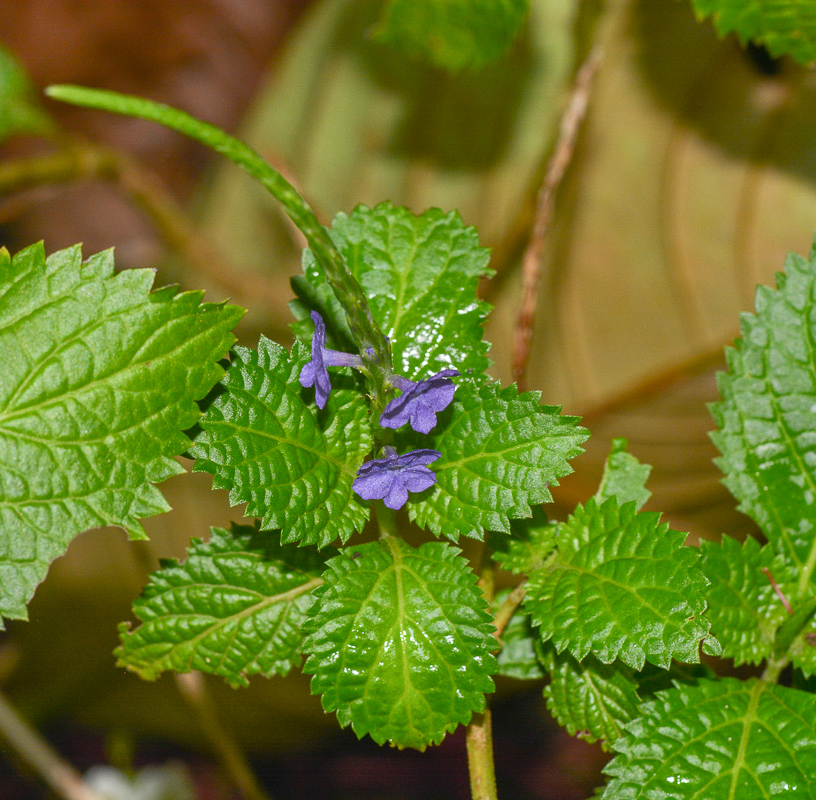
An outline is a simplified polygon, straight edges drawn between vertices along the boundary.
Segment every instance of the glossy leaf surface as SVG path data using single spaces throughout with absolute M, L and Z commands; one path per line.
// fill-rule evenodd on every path
M 557 653 L 552 643 L 545 643 L 539 649 L 542 663 L 550 676 L 550 683 L 543 689 L 547 705 L 554 718 L 572 735 L 576 734 L 590 742 L 600 740 L 611 743 L 617 740 L 623 733 L 623 726 L 637 716 L 640 699 L 637 692 L 638 686 L 631 669 L 617 661 L 610 664 L 603 664 L 590 654 L 580 662 L 566 652 Z
M 812 561 L 816 546 L 816 436 L 813 421 L 813 407 L 816 402 L 816 306 L 816 257 L 809 261 L 792 253 L 786 259 L 786 272 L 777 276 L 777 290 L 760 286 L 756 296 L 756 314 L 742 315 L 742 338 L 727 352 L 729 372 L 720 374 L 718 384 L 723 400 L 710 408 L 720 430 L 711 436 L 722 454 L 717 463 L 726 475 L 724 482 L 740 503 L 739 509 L 754 518 L 768 538 L 795 568 L 813 570 Z
M 299 382 L 300 370 L 310 358 L 304 346 L 297 345 L 291 356 L 281 346 L 262 337 L 257 351 L 238 347 L 217 396 L 208 407 L 190 452 L 197 460 L 195 469 L 213 474 L 213 488 L 229 488 L 231 504 L 247 503 L 247 514 L 260 517 L 263 529 L 281 529 L 283 541 L 324 546 L 339 538 L 343 541 L 363 527 L 370 511 L 351 490 L 353 480 L 372 444 L 367 407 L 360 393 L 348 379 L 333 372 L 334 388 L 324 409 L 318 412 Z
M 134 269 L 114 275 L 113 252 L 105 251 L 83 262 L 78 245 L 46 257 L 42 245 L 34 245 L 11 258 L 6 250 L 0 250 L 0 349 L 4 357 L 0 396 L 0 617 L 25 618 L 25 607 L 52 560 L 63 554 L 74 536 L 92 527 L 115 525 L 124 528 L 132 538 L 146 538 L 139 520 L 168 510 L 168 505 L 153 484 L 183 471 L 175 458 L 190 445 L 185 433 L 201 416 L 195 401 L 205 396 L 224 372 L 217 363 L 234 340 L 230 331 L 244 312 L 238 307 L 201 303 L 201 293 L 179 293 L 172 287 L 150 293 L 154 272 Z
M 163 671 L 187 672 L 194 670 L 219 675 L 234 687 L 246 685 L 249 674 L 282 675 L 301 663 L 299 649 L 303 636 L 301 626 L 313 601 L 312 590 L 322 583 L 320 577 L 325 559 L 312 549 L 281 544 L 278 532 L 261 532 L 255 527 L 234 525 L 230 531 L 214 528 L 209 542 L 193 540 L 186 562 L 164 561 L 134 604 L 134 612 L 141 624 L 132 631 L 126 623 L 120 630 L 122 644 L 116 652 L 121 665 L 152 681 Z
M 716 655 L 717 643 L 709 638 L 709 623 L 704 617 L 706 580 L 698 565 L 699 552 L 683 545 L 685 534 L 671 530 L 653 513 L 635 513 L 634 502 L 620 507 L 613 497 L 600 506 L 593 500 L 580 507 L 559 532 L 556 559 L 531 574 L 525 604 L 544 641 L 552 639 L 558 653 L 566 649 L 580 661 L 590 652 L 603 663 L 611 663 L 617 658 L 634 669 L 641 669 L 646 661 L 667 668 L 672 658 L 687 662 L 698 662 L 701 641 Z
M 711 622 L 712 630 L 722 645 L 724 656 L 734 659 L 737 665 L 744 663 L 757 664 L 772 655 L 776 631 L 789 615 L 771 583 L 771 577 L 790 601 L 794 596 L 796 581 L 781 557 L 775 555 L 771 546 L 761 547 L 755 539 L 749 537 L 742 546 L 731 537 L 723 536 L 719 544 L 708 541 L 701 541 L 701 568 L 711 584 L 706 591 L 709 608 L 707 615 Z
M 309 633 L 302 650 L 309 656 L 304 669 L 313 674 L 312 692 L 321 694 L 324 710 L 337 712 L 338 721 L 344 727 L 350 724 L 359 737 L 369 734 L 376 742 L 420 749 L 441 741 L 445 735 L 486 707 L 484 693 L 494 690 L 490 675 L 496 671 L 492 618 L 467 561 L 458 555 L 458 549 L 435 541 L 414 549 L 400 540 L 392 538 L 355 547 L 328 562 L 325 587 L 316 590 L 317 600 L 304 629 Z
M 362 285 L 374 317 L 391 341 L 394 371 L 410 380 L 421 380 L 447 368 L 456 368 L 465 376 L 480 378 L 489 364 L 486 354 L 490 345 L 482 340 L 482 326 L 491 307 L 475 296 L 480 279 L 488 273 L 489 251 L 481 246 L 475 228 L 465 226 L 457 213 L 430 209 L 419 216 L 389 203 L 383 203 L 372 209 L 360 205 L 349 215 L 337 214 L 329 232 L 351 272 Z M 304 255 L 305 278 L 318 290 L 324 280 L 308 250 Z
M 615 742 L 613 747 L 619 754 L 604 770 L 612 779 L 601 797 L 605 800 L 762 800 L 771 797 L 787 797 L 805 800 L 816 797 L 816 696 L 807 693 L 754 680 L 742 681 L 730 678 L 719 680 L 701 680 L 697 686 L 682 685 L 658 694 L 656 700 L 641 707 L 642 716 L 627 725 L 627 734 Z
M 530 517 L 531 505 L 551 501 L 548 486 L 572 471 L 567 461 L 581 452 L 580 444 L 589 434 L 577 424 L 577 418 L 561 415 L 558 408 L 540 405 L 538 392 L 520 393 L 514 385 L 501 389 L 495 382 L 479 386 L 465 384 L 458 387 L 449 418 L 421 440 L 443 455 L 434 465 L 438 483 L 427 493 L 409 505 L 409 515 L 422 527 L 455 540 L 461 535 L 481 539 L 485 530 L 509 532 L 510 519 Z

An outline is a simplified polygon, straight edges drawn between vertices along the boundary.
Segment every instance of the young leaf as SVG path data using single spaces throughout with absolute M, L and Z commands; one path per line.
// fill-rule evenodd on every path
M 702 680 L 696 685 L 679 684 L 674 689 L 659 693 L 654 701 L 641 706 L 641 716 L 627 725 L 627 733 L 613 744 L 613 749 L 619 753 L 604 770 L 612 778 L 602 796 L 604 800 L 630 800 L 636 798 L 662 798 L 669 800 L 761 800 L 774 796 L 787 796 L 801 800 L 812 800 L 816 795 L 816 695 L 755 680 L 741 681 L 729 678 L 720 680 Z
M 320 576 L 326 560 L 314 550 L 281 544 L 278 532 L 259 532 L 257 526 L 233 525 L 231 531 L 213 528 L 209 542 L 193 539 L 187 560 L 181 565 L 173 560 L 164 561 L 134 604 L 134 613 L 142 624 L 131 632 L 128 622 L 120 627 L 121 646 L 117 650 L 118 664 L 139 674 L 143 679 L 154 680 L 164 670 L 183 672 L 197 670 L 221 676 L 234 687 L 246 685 L 248 674 L 282 675 L 301 663 L 299 649 L 303 636 L 300 628 L 313 601 L 312 590 L 322 583 Z
M 722 401 L 710 407 L 720 431 L 711 435 L 722 455 L 717 463 L 726 475 L 724 482 L 740 502 L 739 509 L 754 518 L 772 544 L 799 570 L 813 570 L 816 535 L 813 509 L 816 502 L 816 437 L 813 422 L 813 407 L 816 402 L 816 359 L 814 355 L 816 316 L 812 303 L 816 287 L 816 252 L 810 262 L 791 253 L 786 260 L 786 273 L 777 276 L 777 291 L 763 286 L 756 291 L 756 315 L 742 315 L 742 337 L 727 353 L 730 372 L 718 375 Z
M 26 134 L 40 135 L 52 133 L 55 126 L 53 121 L 37 101 L 34 88 L 23 68 L 6 48 L 0 46 L 0 142 L 13 135 Z
M 545 674 L 542 669 L 535 651 L 536 636 L 533 630 L 528 616 L 523 609 L 519 608 L 513 614 L 501 635 L 501 649 L 497 657 L 499 675 L 524 680 L 534 680 L 543 678 Z M 492 603 L 494 612 L 498 610 L 512 590 L 508 589 L 497 592 Z
M 53 560 L 63 554 L 74 536 L 94 526 L 121 525 L 132 538 L 146 538 L 139 520 L 169 509 L 155 484 L 184 470 L 173 457 L 185 451 L 190 443 L 184 433 L 201 415 L 195 401 L 204 397 L 224 372 L 217 363 L 235 339 L 230 332 L 244 312 L 238 307 L 201 303 L 201 293 L 178 293 L 174 287 L 150 293 L 153 271 L 132 269 L 115 275 L 112 251 L 101 253 L 83 263 L 79 246 L 55 253 L 46 260 L 42 244 L 23 250 L 12 259 L 0 248 L 0 350 L 3 354 L 3 378 L 0 382 L 0 617 L 26 619 L 25 607 Z
M 428 436 L 422 437 L 423 445 L 441 452 L 443 456 L 433 464 L 438 481 L 428 495 L 409 503 L 409 516 L 422 527 L 455 540 L 461 535 L 482 539 L 484 530 L 510 532 L 509 519 L 531 516 L 531 505 L 552 501 L 548 487 L 572 471 L 567 461 L 581 452 L 580 444 L 588 437 L 588 432 L 576 424 L 578 418 L 560 415 L 559 408 L 540 405 L 538 392 L 519 393 L 515 384 L 502 389 L 495 382 L 478 386 L 466 383 L 458 387 L 449 421 L 440 425 Z
M 812 0 L 691 0 L 700 20 L 712 15 L 718 33 L 723 36 L 734 31 L 742 41 L 755 41 L 763 44 L 774 57 L 790 55 L 799 62 L 806 65 L 816 61 L 816 13 Z
M 511 520 L 510 525 L 510 536 L 492 531 L 489 542 L 494 552 L 493 557 L 504 569 L 517 573 L 527 574 L 541 567 L 554 549 L 561 523 L 549 520 L 541 506 L 533 506 L 531 518 Z
M 297 344 L 291 356 L 279 345 L 262 336 L 257 352 L 240 346 L 221 384 L 222 392 L 208 406 L 190 452 L 197 460 L 194 469 L 212 474 L 214 488 L 229 488 L 231 504 L 246 502 L 248 515 L 260 516 L 262 529 L 282 529 L 282 541 L 324 546 L 339 538 L 345 542 L 354 531 L 361 531 L 369 514 L 368 504 L 362 504 L 351 489 L 358 470 L 372 444 L 367 408 L 358 390 L 335 388 L 322 412 L 317 413 L 303 402 L 299 374 L 309 357 L 303 345 Z
M 651 472 L 651 466 L 642 464 L 633 456 L 626 451 L 627 441 L 623 437 L 613 440 L 610 454 L 606 461 L 600 486 L 595 496 L 598 504 L 602 504 L 607 498 L 613 496 L 617 498 L 619 505 L 635 501 L 637 510 L 641 509 L 652 494 L 644 487 Z
M 528 0 L 389 0 L 374 36 L 381 41 L 393 44 L 436 65 L 451 71 L 467 68 L 477 69 L 498 58 L 509 48 L 528 12 Z
M 491 652 L 497 645 L 486 603 L 466 560 L 458 555 L 459 549 L 435 541 L 414 549 L 395 537 L 353 548 L 354 552 L 329 559 L 325 587 L 320 587 L 304 630 L 310 634 L 303 643 L 303 651 L 309 655 L 304 670 L 313 674 L 312 692 L 321 694 L 324 710 L 337 712 L 338 721 L 344 727 L 350 724 L 359 737 L 369 734 L 377 743 L 421 749 L 441 741 L 444 735 L 485 708 L 484 693 L 494 691 L 490 676 L 497 668 Z
M 641 669 L 647 660 L 666 669 L 673 657 L 686 662 L 699 662 L 699 643 L 717 653 L 719 647 L 709 634 L 709 622 L 701 616 L 705 609 L 706 580 L 697 563 L 699 551 L 683 546 L 685 535 L 659 523 L 659 514 L 637 513 L 633 502 L 620 507 L 613 496 L 599 507 L 594 499 L 579 508 L 559 532 L 557 558 L 531 575 L 524 603 L 543 640 L 552 639 L 558 653 L 567 648 L 579 662 L 590 652 L 606 665 L 618 658 L 634 669 Z
M 567 653 L 557 653 L 551 642 L 539 644 L 539 654 L 541 662 L 551 678 L 550 683 L 543 689 L 547 705 L 554 718 L 573 735 L 578 735 L 590 742 L 601 740 L 612 744 L 623 734 L 623 726 L 637 716 L 640 699 L 637 692 L 638 684 L 631 669 L 618 661 L 604 665 L 590 654 L 580 662 Z
M 371 209 L 359 205 L 350 215 L 337 214 L 330 232 L 349 269 L 362 286 L 375 319 L 390 340 L 395 372 L 411 380 L 420 380 L 447 368 L 454 367 L 464 374 L 479 379 L 490 364 L 486 354 L 490 344 L 482 340 L 482 326 L 491 307 L 475 296 L 480 279 L 488 274 L 489 250 L 480 246 L 475 228 L 465 226 L 456 212 L 444 213 L 437 209 L 430 209 L 420 216 L 386 202 Z M 326 282 L 309 252 L 304 252 L 304 268 L 307 279 L 315 288 Z
M 708 541 L 701 541 L 701 568 L 711 584 L 706 591 L 709 609 L 707 615 L 714 633 L 722 644 L 724 656 L 735 660 L 736 665 L 746 663 L 757 664 L 772 655 L 776 631 L 789 614 L 769 579 L 769 575 L 792 600 L 796 585 L 794 577 L 782 558 L 775 554 L 771 545 L 761 547 L 755 539 L 749 537 L 742 546 L 732 538 L 724 535 L 720 544 Z

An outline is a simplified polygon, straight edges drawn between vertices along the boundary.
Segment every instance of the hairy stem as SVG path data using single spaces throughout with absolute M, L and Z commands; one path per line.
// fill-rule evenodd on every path
M 80 774 L 57 754 L 47 741 L 20 716 L 4 695 L 0 692 L 0 736 L 6 740 L 26 763 L 64 800 L 105 800 L 84 782 Z
M 210 742 L 224 770 L 230 777 L 246 800 L 270 800 L 269 796 L 259 784 L 242 749 L 220 722 L 205 683 L 204 677 L 199 671 L 175 675 L 176 681 L 182 695 L 194 714 L 198 723 Z
M 374 503 L 377 523 L 380 531 L 380 538 L 382 539 L 389 536 L 398 537 L 398 529 L 395 511 L 389 508 L 380 500 Z
M 284 177 L 249 146 L 213 125 L 199 120 L 175 108 L 143 99 L 113 92 L 66 85 L 47 87 L 46 94 L 53 98 L 78 105 L 144 119 L 162 124 L 211 148 L 228 158 L 255 178 L 281 203 L 286 213 L 303 233 L 316 260 L 346 312 L 350 328 L 361 353 L 371 348 L 378 356 L 370 366 L 371 388 L 378 399 L 385 398 L 386 380 L 391 372 L 390 348 L 382 332 L 374 321 L 363 290 L 348 269 L 327 231 L 320 223 L 310 206 Z

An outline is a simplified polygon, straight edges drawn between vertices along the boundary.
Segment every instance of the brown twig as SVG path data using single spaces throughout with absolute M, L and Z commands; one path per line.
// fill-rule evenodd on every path
M 793 615 L 793 611 L 786 597 L 774 579 L 770 571 L 767 567 L 763 567 L 762 571 L 765 575 L 776 593 L 780 599 L 784 607 L 789 615 Z
M 542 269 L 541 262 L 552 220 L 556 192 L 571 160 L 580 127 L 586 114 L 592 81 L 601 58 L 601 47 L 595 47 L 577 72 L 575 83 L 561 120 L 558 137 L 541 186 L 538 192 L 533 228 L 522 260 L 522 298 L 516 322 L 513 362 L 513 377 L 521 385 L 529 356 Z
M 66 800 L 105 800 L 85 783 L 77 770 L 71 765 L 63 760 L 59 755 L 41 735 L 25 721 L 9 702 L 4 695 L 0 692 L 0 736 L 10 744 L 18 754 L 58 795 Z

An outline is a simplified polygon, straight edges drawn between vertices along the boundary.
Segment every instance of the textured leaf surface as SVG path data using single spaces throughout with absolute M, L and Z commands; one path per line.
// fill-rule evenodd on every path
M 493 557 L 503 568 L 513 572 L 526 574 L 541 567 L 554 548 L 561 523 L 549 520 L 541 506 L 533 506 L 531 518 L 512 520 L 510 524 L 510 535 L 492 532 L 489 543 L 494 551 Z
M 545 675 L 540 665 L 535 649 L 536 636 L 533 630 L 528 616 L 522 607 L 512 615 L 501 636 L 502 647 L 497 657 L 499 675 L 524 680 L 542 679 Z M 506 589 L 496 594 L 493 601 L 493 610 L 497 611 L 512 590 Z
M 420 216 L 386 202 L 370 209 L 360 205 L 349 215 L 337 214 L 330 232 L 347 265 L 364 289 L 373 315 L 391 342 L 394 371 L 412 380 L 423 379 L 446 368 L 454 367 L 465 375 L 480 377 L 490 363 L 486 355 L 489 345 L 482 338 L 482 326 L 491 306 L 476 298 L 479 280 L 488 273 L 489 250 L 480 246 L 475 228 L 465 226 L 456 212 L 445 213 L 432 208 Z M 307 279 L 315 288 L 326 282 L 308 251 L 304 255 L 304 267 Z
M 589 654 L 580 662 L 567 653 L 557 653 L 552 643 L 544 643 L 539 649 L 542 664 L 550 675 L 550 683 L 543 689 L 547 705 L 554 718 L 573 735 L 578 735 L 590 742 L 601 740 L 611 743 L 617 740 L 623 733 L 623 726 L 637 716 L 640 699 L 637 691 L 638 685 L 631 669 L 617 661 L 610 664 L 603 664 Z
M 181 565 L 172 560 L 164 561 L 134 605 L 134 613 L 143 624 L 131 631 L 126 623 L 120 630 L 122 643 L 116 652 L 119 663 L 151 681 L 165 670 L 184 672 L 197 670 L 222 676 L 233 686 L 245 685 L 250 674 L 284 674 L 302 662 L 298 651 L 303 637 L 301 626 L 313 601 L 312 590 L 322 583 L 324 559 L 314 550 L 281 544 L 278 532 L 261 532 L 255 527 L 234 525 L 231 531 L 214 528 L 209 542 L 193 540 L 187 560 Z
M 708 640 L 709 622 L 701 616 L 705 608 L 706 580 L 698 565 L 699 551 L 682 546 L 686 535 L 659 523 L 659 514 L 636 513 L 633 502 L 620 507 L 613 497 L 600 506 L 593 500 L 578 508 L 559 533 L 557 558 L 531 575 L 525 600 L 526 607 L 543 640 L 552 640 L 558 652 L 567 649 L 580 661 L 590 652 L 605 664 L 618 658 L 635 669 L 641 669 L 647 660 L 666 669 L 672 658 L 687 662 L 699 662 L 699 643 Z M 707 645 L 717 652 L 716 641 Z
M 816 334 L 816 259 L 809 261 L 791 253 L 786 260 L 786 273 L 777 276 L 778 290 L 760 286 L 756 296 L 756 315 L 743 314 L 741 327 L 742 337 L 727 353 L 729 372 L 719 374 L 719 388 L 723 401 L 712 405 L 712 412 L 720 431 L 711 435 L 723 456 L 717 462 L 725 474 L 725 483 L 740 503 L 739 509 L 754 518 L 768 538 L 799 569 L 806 567 L 816 547 L 816 441 L 813 408 L 816 403 L 816 356 L 814 345 Z
M 642 716 L 627 725 L 627 733 L 612 746 L 620 754 L 604 769 L 612 778 L 602 796 L 606 800 L 761 800 L 776 796 L 808 800 L 816 795 L 816 696 L 796 690 L 751 680 L 724 679 L 717 681 L 701 680 L 697 686 L 681 685 L 658 695 L 656 700 L 641 707 Z
M 732 538 L 724 535 L 720 544 L 708 541 L 701 541 L 702 560 L 701 567 L 711 584 L 706 591 L 709 608 L 707 615 L 711 622 L 712 630 L 722 645 L 724 656 L 734 659 L 736 664 L 748 663 L 757 664 L 772 654 L 776 631 L 789 615 L 763 569 L 767 569 L 788 599 L 794 598 L 796 581 L 781 557 L 774 554 L 772 546 L 761 547 L 755 539 L 749 537 L 742 546 Z
M 310 357 L 303 345 L 297 345 L 290 356 L 283 347 L 262 337 L 257 351 L 236 347 L 235 357 L 221 384 L 223 390 L 208 407 L 190 452 L 197 460 L 195 470 L 212 473 L 214 488 L 229 488 L 231 504 L 246 502 L 248 514 L 261 517 L 262 529 L 281 529 L 283 541 L 323 546 L 339 538 L 345 542 L 353 532 L 362 530 L 369 513 L 368 505 L 360 502 L 351 487 L 358 469 L 372 445 L 367 407 L 356 388 L 339 388 L 354 383 L 333 371 L 334 388 L 322 413 L 305 404 L 298 378 L 303 365 Z
M 55 253 L 46 260 L 42 245 L 35 245 L 10 258 L 6 250 L 0 250 L 0 351 L 3 355 L 3 378 L 0 382 L 0 617 L 25 618 L 25 606 L 53 560 L 63 553 L 74 536 L 90 528 L 105 525 L 123 526 L 133 538 L 145 538 L 140 520 L 169 508 L 154 484 L 183 470 L 173 457 L 185 451 L 190 441 L 183 433 L 200 418 L 195 400 L 202 398 L 224 372 L 217 363 L 234 340 L 230 331 L 244 312 L 237 307 L 201 303 L 201 293 L 178 294 L 173 287 L 150 293 L 153 271 L 131 270 L 114 275 L 113 255 L 109 250 L 82 262 L 79 246 Z
M 719 35 L 735 32 L 743 41 L 755 41 L 764 45 L 773 56 L 792 55 L 799 63 L 808 64 L 816 60 L 816 4 L 811 0 L 691 0 L 699 18 L 712 16 Z
M 609 497 L 616 497 L 620 505 L 629 502 L 635 502 L 639 511 L 652 494 L 644 487 L 651 472 L 651 466 L 640 463 L 634 456 L 626 452 L 627 442 L 625 438 L 613 439 L 611 452 L 605 464 L 603 475 L 599 489 L 595 497 L 600 505 Z
M 392 43 L 439 66 L 451 70 L 466 68 L 478 68 L 500 57 L 511 45 L 528 11 L 528 0 L 389 0 L 375 35 L 379 40 Z
M 12 135 L 21 134 L 42 134 L 53 130 L 53 122 L 36 100 L 34 88 L 22 67 L 8 50 L 0 45 L 0 142 Z
M 409 505 L 409 515 L 421 526 L 456 540 L 460 534 L 481 539 L 484 530 L 509 532 L 510 519 L 531 517 L 531 505 L 551 501 L 549 486 L 572 471 L 567 461 L 581 452 L 580 444 L 588 437 L 588 432 L 576 424 L 578 418 L 560 415 L 558 407 L 540 406 L 538 392 L 519 393 L 515 385 L 501 389 L 495 382 L 480 386 L 466 384 L 458 386 L 449 420 L 442 423 L 428 436 L 422 438 L 423 446 L 442 452 L 442 457 L 433 464 L 438 482 L 427 494 Z
M 494 691 L 490 674 L 496 671 L 492 618 L 467 562 L 449 545 L 433 541 L 415 549 L 396 539 L 362 545 L 329 561 L 325 588 L 319 587 L 312 617 L 304 629 L 310 632 L 302 647 L 309 656 L 304 669 L 313 674 L 312 692 L 321 694 L 325 711 L 336 711 L 341 726 L 351 725 L 359 737 L 369 734 L 376 742 L 420 749 L 443 740 L 444 735 L 485 707 L 484 693 Z

